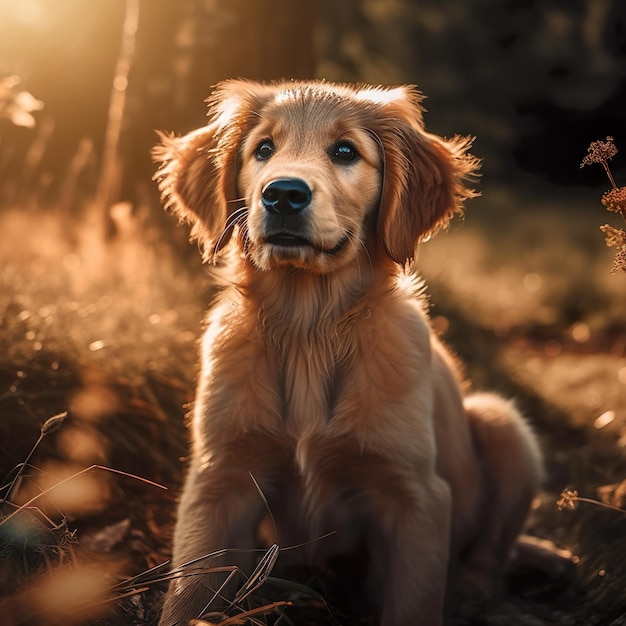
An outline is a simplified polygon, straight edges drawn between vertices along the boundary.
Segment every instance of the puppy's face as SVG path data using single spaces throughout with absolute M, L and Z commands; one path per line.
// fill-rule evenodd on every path
M 372 134 L 361 126 L 341 100 L 332 96 L 319 100 L 295 90 L 284 92 L 261 111 L 259 122 L 244 139 L 241 149 L 237 187 L 248 211 L 246 228 L 242 230 L 246 252 L 259 269 L 266 270 L 283 265 L 300 267 L 320 273 L 326 273 L 351 262 L 367 244 L 367 239 L 375 232 L 374 219 L 380 198 L 382 177 L 382 159 L 381 148 Z
M 410 87 L 388 88 L 344 85 L 317 81 L 268 84 L 237 80 L 220 83 L 209 102 L 210 124 L 182 137 L 162 136 L 162 144 L 153 152 L 160 165 L 156 177 L 168 207 L 193 225 L 192 235 L 200 241 L 209 260 L 232 242 L 238 242 L 245 257 L 259 270 L 268 271 L 285 265 L 328 274 L 358 258 L 375 250 L 401 265 L 413 259 L 416 243 L 446 224 L 474 193 L 464 182 L 475 173 L 479 162 L 467 152 L 472 139 L 456 137 L 449 141 L 424 131 L 420 93 Z

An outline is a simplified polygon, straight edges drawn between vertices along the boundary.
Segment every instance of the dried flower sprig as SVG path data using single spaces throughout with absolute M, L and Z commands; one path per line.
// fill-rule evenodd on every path
M 556 504 L 560 511 L 567 510 L 576 510 L 578 503 L 585 503 L 616 511 L 622 513 L 626 513 L 626 510 L 613 504 L 603 502 L 589 498 L 580 496 L 578 491 L 576 490 L 565 489 L 561 494 Z
M 601 200 L 602 205 L 609 211 L 619 213 L 626 219 L 625 215 L 626 203 L 626 187 L 614 187 L 614 188 L 604 193 Z
M 617 229 L 607 224 L 604 225 L 599 228 L 605 235 L 605 242 L 608 247 L 615 247 L 620 248 L 626 245 L 626 232 L 620 229 Z
M 608 163 L 619 152 L 613 142 L 613 137 L 607 136 L 605 141 L 598 140 L 591 143 L 587 150 L 588 154 L 583 159 L 580 165 L 581 168 L 590 164 L 597 163 L 602 165 L 613 188 L 603 194 L 601 202 L 607 211 L 619 213 L 626 223 L 626 186 L 617 187 Z M 599 228 L 606 236 L 605 242 L 607 246 L 617 248 L 612 267 L 611 273 L 615 273 L 621 270 L 626 272 L 626 232 L 606 224 Z
M 607 136 L 605 141 L 598 140 L 598 141 L 591 142 L 587 150 L 588 154 L 583 159 L 580 165 L 582 167 L 596 163 L 602 164 L 613 187 L 616 187 L 612 174 L 608 165 L 608 161 L 619 152 L 613 142 L 613 137 Z

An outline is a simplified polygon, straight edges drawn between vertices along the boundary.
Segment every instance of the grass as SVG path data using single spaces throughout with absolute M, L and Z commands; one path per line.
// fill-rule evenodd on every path
M 10 623 L 83 623 L 111 611 L 111 604 L 90 606 L 106 599 L 102 594 L 121 577 L 166 560 L 168 512 L 174 509 L 174 494 L 153 494 L 154 485 L 134 484 L 125 475 L 147 476 L 176 487 L 180 480 L 180 458 L 187 450 L 182 407 L 192 399 L 197 340 L 202 316 L 201 295 L 210 291 L 199 271 L 197 279 L 179 280 L 185 273 L 164 250 L 168 245 L 147 226 L 138 239 L 133 229 L 147 224 L 128 213 L 116 216 L 125 231 L 110 243 L 90 219 L 72 221 L 51 212 L 5 210 L 0 218 L 5 242 L 0 253 L 0 342 L 4 357 L 0 363 L 0 476 L 9 476 L 0 510 L 4 569 L 12 574 L 2 580 L 3 609 Z M 78 572 L 84 575 L 88 611 L 64 598 L 61 614 L 42 595 L 59 581 Z M 51 413 L 69 415 L 59 432 L 48 433 Z M 156 602 L 148 599 L 134 613 L 156 616 Z M 113 542 L 111 530 L 126 520 L 128 531 Z M 27 617 L 39 605 L 39 617 Z M 142 510 L 145 505 L 154 507 L 149 514 Z
M 93 617 L 108 613 L 111 604 L 123 609 L 125 601 L 130 601 L 133 609 L 132 623 L 156 622 L 158 612 L 158 601 L 146 611 L 145 601 L 148 593 L 156 589 L 158 599 L 165 585 L 177 577 L 202 573 L 225 574 L 223 583 L 207 603 L 198 625 L 216 622 L 225 625 L 266 623 L 262 618 L 271 614 L 282 615 L 282 609 L 296 605 L 323 609 L 332 623 L 337 624 L 321 595 L 304 585 L 270 576 L 281 550 L 276 544 L 261 554 L 257 568 L 247 577 L 235 567 L 203 567 L 199 571 L 196 564 L 232 552 L 224 550 L 204 556 L 171 570 L 168 560 L 133 576 L 116 581 L 128 566 L 119 560 L 98 556 L 96 569 L 90 566 L 84 548 L 69 529 L 68 519 L 55 504 L 60 521 L 56 522 L 36 505 L 51 499 L 65 488 L 76 485 L 85 476 L 97 471 L 107 472 L 162 489 L 166 488 L 152 481 L 101 465 L 92 465 L 54 482 L 47 488 L 36 487 L 34 496 L 19 504 L 11 496 L 20 492 L 20 484 L 27 471 L 29 483 L 35 483 L 40 470 L 28 462 L 45 438 L 60 429 L 69 417 L 65 412 L 47 419 L 41 428 L 40 434 L 24 462 L 18 464 L 5 484 L 0 487 L 0 513 L 0 534 L 4 540 L 4 548 L 0 553 L 3 572 L 12 572 L 13 584 L 7 579 L 2 581 L 4 594 L 13 594 L 4 604 L 3 609 L 11 624 L 54 623 L 74 624 L 93 623 Z M 129 525 L 117 523 L 100 530 L 98 543 L 100 550 L 110 551 L 123 537 Z M 230 610 L 224 614 L 211 611 L 212 602 L 223 594 L 223 590 L 230 581 L 239 577 L 243 582 L 230 601 Z M 287 595 L 292 599 L 262 600 L 267 587 L 277 587 L 283 596 Z M 102 497 L 101 490 L 91 485 L 97 499 Z M 78 492 L 84 499 L 85 491 L 79 488 Z M 69 502 L 63 509 L 73 508 Z
M 63 623 L 108 626 L 156 624 L 161 593 L 172 574 L 166 573 L 173 517 L 186 449 L 185 414 L 193 396 L 201 321 L 211 297 L 211 283 L 194 251 L 163 233 L 157 205 L 148 209 L 118 205 L 113 213 L 118 235 L 109 239 L 87 209 L 81 218 L 69 218 L 60 211 L 4 210 L 0 216 L 4 241 L 0 251 L 0 442 L 0 476 L 5 476 L 0 513 L 2 571 L 0 608 L 11 624 Z M 565 488 L 620 508 L 615 496 L 626 473 L 626 336 L 623 275 L 610 275 L 611 256 L 597 232 L 597 215 L 590 210 L 592 195 L 577 194 L 526 198 L 500 188 L 484 191 L 484 199 L 471 202 L 467 218 L 422 247 L 419 260 L 433 300 L 433 322 L 466 363 L 476 387 L 497 389 L 516 396 L 531 418 L 546 450 L 549 478 L 530 519 L 530 530 L 579 556 L 576 580 L 566 582 L 513 573 L 505 600 L 485 614 L 484 624 L 612 624 L 626 608 L 624 515 L 590 506 L 560 512 L 555 504 Z M 228 617 L 233 625 L 246 617 L 254 623 L 287 623 L 290 615 L 300 623 L 332 623 L 332 614 L 317 594 L 322 587 L 278 579 L 272 568 L 283 547 L 265 553 L 264 567 L 242 581 L 240 604 Z M 63 424 L 53 433 L 50 424 Z

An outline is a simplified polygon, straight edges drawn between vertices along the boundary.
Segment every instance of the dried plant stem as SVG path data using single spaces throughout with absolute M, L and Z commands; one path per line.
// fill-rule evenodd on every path
M 586 503 L 594 505 L 603 508 L 616 511 L 622 513 L 626 513 L 626 510 L 614 505 L 589 498 L 585 497 L 577 496 L 572 498 L 575 502 Z
M 44 433 L 41 433 L 24 461 L 17 466 L 18 470 L 8 486 L 6 495 L 0 499 L 0 503 L 10 501 L 12 493 L 18 489 L 21 483 L 21 479 L 24 471 L 37 448 L 40 444 L 44 437 Z
M 624 509 L 615 505 L 585 497 L 579 496 L 577 490 L 564 489 L 557 503 L 557 507 L 561 510 L 567 509 L 570 510 L 574 510 L 577 503 L 586 503 L 622 513 L 626 513 Z
M 0 503 L 10 501 L 11 494 L 19 489 L 23 473 L 34 453 L 45 436 L 57 430 L 66 421 L 68 414 L 66 410 L 49 418 L 45 421 L 40 430 L 40 435 L 23 462 L 17 466 L 17 471 L 12 481 L 9 483 L 5 497 L 0 499 Z
M 617 185 L 616 184 L 609 166 L 607 160 L 602 160 L 601 163 L 609 180 L 611 184 L 613 189 L 617 189 Z
M 289 601 L 278 601 L 253 609 L 248 610 L 226 619 L 220 622 L 223 626 L 227 626 L 245 623 L 245 620 L 255 615 L 264 615 L 272 611 L 277 608 L 292 606 L 293 603 Z
M 62 480 L 34 496 L 16 510 L 4 518 L 0 520 L 0 526 L 4 525 L 14 517 L 20 513 L 20 511 L 31 506 L 42 497 L 48 494 L 55 489 L 72 480 L 88 472 L 96 469 L 105 471 L 132 478 L 141 482 L 166 490 L 167 488 L 157 483 L 141 477 L 123 471 L 100 465 L 94 464 Z
M 587 154 L 581 162 L 580 167 L 584 167 L 593 164 L 601 164 L 613 188 L 603 194 L 601 202 L 608 211 L 618 213 L 626 223 L 626 187 L 618 187 L 614 179 L 608 162 L 617 154 L 618 150 L 613 141 L 613 137 L 607 136 L 605 141 L 598 140 L 591 143 L 587 149 Z M 617 248 L 610 273 L 615 273 L 620 270 L 626 272 L 626 231 L 614 228 L 606 224 L 600 228 L 606 237 L 605 241 L 607 246 Z

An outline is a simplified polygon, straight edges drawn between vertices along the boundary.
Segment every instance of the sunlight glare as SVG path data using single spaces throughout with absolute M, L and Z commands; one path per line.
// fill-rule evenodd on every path
M 591 331 L 588 325 L 584 322 L 578 322 L 572 326 L 571 331 L 572 338 L 578 343 L 584 343 L 588 341 L 591 337 Z
M 66 458 L 76 463 L 85 464 L 102 463 L 106 462 L 106 445 L 103 439 L 94 429 L 84 426 L 79 427 L 75 426 L 64 429 L 58 436 L 58 442 L 59 448 Z
M 560 355 L 562 350 L 561 344 L 556 340 L 551 339 L 546 342 L 544 347 L 544 351 L 547 357 L 556 357 Z
M 54 514 L 61 510 L 64 515 L 88 515 L 102 510 L 110 500 L 109 478 L 101 473 L 80 473 L 82 467 L 51 461 L 41 465 L 41 476 L 18 492 L 17 504 L 23 504 L 38 495 L 36 504 L 42 511 Z
M 601 414 L 594 422 L 594 427 L 599 430 L 607 426 L 614 421 L 616 415 L 614 411 L 608 410 Z
M 110 583 L 110 577 L 116 572 L 111 565 L 103 568 L 101 562 L 97 568 L 75 568 L 57 569 L 43 579 L 38 580 L 38 584 L 32 593 L 32 600 L 35 607 L 50 618 L 55 623 L 67 623 L 76 624 L 79 617 L 86 618 L 92 618 L 103 610 L 102 604 Z
M 113 85 L 115 90 L 120 91 L 124 91 L 127 89 L 128 83 L 128 79 L 124 76 L 116 76 L 113 81 Z
M 99 420 L 112 414 L 119 409 L 119 402 L 118 398 L 114 392 L 106 387 L 95 384 L 75 392 L 70 399 L 70 410 L 77 418 L 90 422 L 100 421 Z
M 25 25 L 38 25 L 43 21 L 44 15 L 44 11 L 40 0 L 21 0 L 12 4 L 13 13 L 15 20 Z
M 536 292 L 540 290 L 542 286 L 543 282 L 542 276 L 535 272 L 530 272 L 525 274 L 523 278 L 523 283 L 526 290 L 530 292 Z

